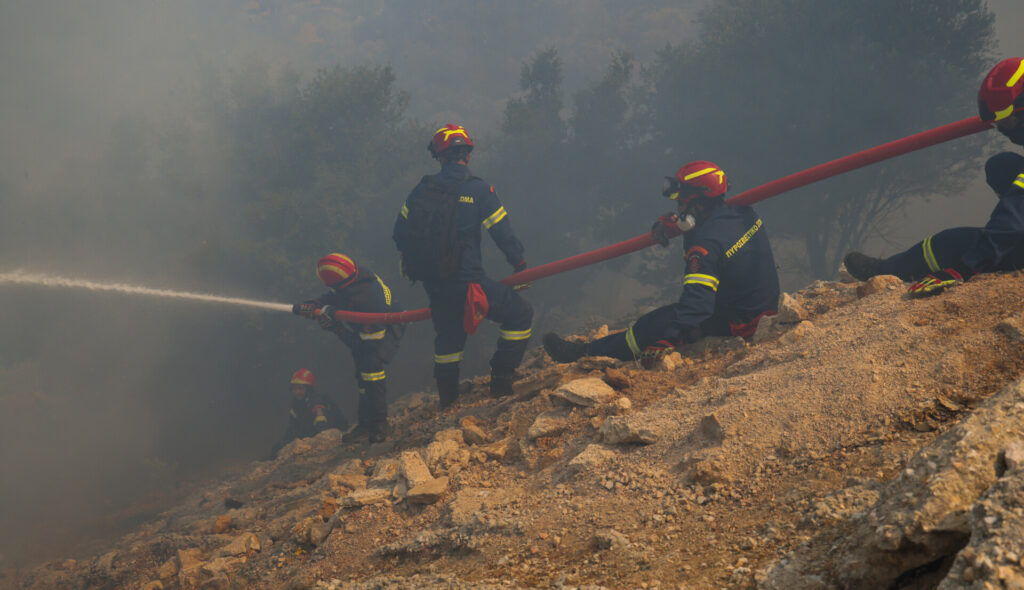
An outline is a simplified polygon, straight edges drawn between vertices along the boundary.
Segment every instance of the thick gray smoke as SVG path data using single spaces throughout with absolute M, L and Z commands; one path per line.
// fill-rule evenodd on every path
M 48 273 L 77 279 L 275 301 L 320 293 L 309 262 L 325 252 L 311 250 L 296 266 L 294 291 L 281 292 L 281 277 L 253 277 L 242 223 L 252 179 L 238 177 L 239 146 L 231 145 L 225 109 L 239 107 L 224 97 L 279 98 L 295 92 L 321 67 L 391 64 L 398 88 L 410 94 L 406 116 L 422 125 L 458 121 L 483 140 L 500 135 L 508 98 L 520 96 L 520 68 L 540 51 L 555 47 L 561 60 L 567 96 L 600 80 L 615 51 L 627 51 L 641 64 L 651 63 L 664 46 L 692 40 L 702 0 L 637 3 L 627 0 L 546 2 L 406 1 L 178 0 L 68 2 L 57 0 L 4 0 L 0 11 L 0 272 Z M 195 481 L 265 454 L 285 429 L 286 377 L 299 366 L 311 366 L 352 414 L 351 364 L 341 343 L 283 312 L 56 287 L 3 283 L 0 287 L 0 570 L 51 556 L 88 552 L 91 541 L 158 510 Z M 573 306 L 578 317 L 547 317 L 548 324 L 579 325 L 580 316 L 607 314 L 620 321 L 661 289 L 631 275 L 670 263 L 661 251 L 617 269 L 595 268 L 577 277 L 553 279 L 528 295 L 538 311 Z M 990 199 L 978 176 L 969 194 L 910 209 L 876 250 L 907 246 L 927 232 L 957 223 L 983 223 Z M 430 329 L 424 324 L 404 343 L 390 388 L 397 394 L 430 386 Z M 573 251 L 531 248 L 529 222 L 547 212 L 523 210 L 513 193 L 503 194 L 534 265 L 612 242 L 594 235 L 572 242 Z M 1024 8 L 1015 0 L 990 0 L 1003 55 L 1024 55 L 1017 25 L 1024 21 Z M 636 189 L 602 214 L 610 220 L 634 203 L 645 203 L 637 218 L 658 213 L 659 175 L 623 179 Z M 556 195 L 565 211 L 583 210 L 592 204 L 571 185 Z M 506 164 L 482 144 L 476 171 L 484 176 Z M 422 169 L 393 171 L 413 178 L 434 171 L 421 138 L 416 145 Z M 392 218 L 365 220 L 381 226 L 372 248 L 389 248 Z M 411 307 L 423 304 L 422 290 L 395 286 Z M 483 370 L 485 354 L 471 353 L 467 374 Z M 645 232 L 645 226 L 618 228 L 615 240 Z M 487 328 L 473 341 L 489 350 L 494 330 Z M 583 283 L 587 301 L 565 302 L 559 294 L 579 295 Z M 395 211 L 404 194 L 387 194 L 388 210 Z M 680 155 L 660 153 L 651 157 L 668 163 Z M 374 270 L 395 280 L 395 271 L 382 266 Z M 256 136 L 246 148 L 266 148 Z M 723 132 L 744 136 L 722 122 Z

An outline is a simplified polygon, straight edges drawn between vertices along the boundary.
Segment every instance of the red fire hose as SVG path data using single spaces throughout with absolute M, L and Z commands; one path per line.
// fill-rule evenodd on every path
M 749 205 L 806 185 L 910 152 L 986 130 L 992 126 L 976 117 L 966 119 L 916 134 L 818 165 L 767 183 L 729 198 L 726 203 L 737 205 Z M 622 242 L 525 270 L 500 281 L 508 286 L 522 284 L 627 254 L 653 245 L 654 241 L 649 232 Z M 409 311 L 379 314 L 336 310 L 334 316 L 337 321 L 370 324 L 385 324 L 408 323 L 424 320 L 430 318 L 430 308 Z

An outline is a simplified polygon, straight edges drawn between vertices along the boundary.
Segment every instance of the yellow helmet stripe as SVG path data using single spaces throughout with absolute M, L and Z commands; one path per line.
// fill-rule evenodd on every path
M 994 121 L 998 121 L 1007 118 L 1013 114 L 1015 108 L 1012 104 L 1005 109 L 996 112 Z
M 687 181 L 707 174 L 718 171 L 718 169 L 714 167 L 709 167 L 685 176 L 683 180 Z
M 1008 81 L 1006 86 L 1009 88 L 1017 84 L 1024 75 L 1024 59 L 1019 63 L 1018 68 L 1012 77 Z
M 1021 188 L 1024 188 L 1024 174 L 1019 174 L 1021 175 L 1018 175 L 1013 184 Z

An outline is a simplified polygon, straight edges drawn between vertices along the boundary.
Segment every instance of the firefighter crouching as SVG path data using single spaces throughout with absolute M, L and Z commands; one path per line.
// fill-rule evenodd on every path
M 989 158 L 985 165 L 986 181 L 1000 198 L 984 228 L 961 227 L 944 230 L 916 244 L 906 251 L 884 259 L 875 258 L 855 251 L 845 255 L 844 266 L 853 277 L 862 280 L 881 274 L 892 274 L 906 281 L 915 281 L 908 290 L 911 296 L 921 296 L 938 293 L 979 273 L 1024 269 L 1024 157 L 1013 153 L 1004 152 Z M 1024 58 L 1011 58 L 1002 61 L 989 72 L 981 86 L 978 97 L 979 115 L 982 120 L 993 122 L 999 132 L 1018 145 L 1024 145 Z
M 284 446 L 295 439 L 311 437 L 329 428 L 344 430 L 349 426 L 340 410 L 331 400 L 315 391 L 315 377 L 309 369 L 301 368 L 293 374 L 290 381 L 291 404 L 289 414 L 289 425 L 282 439 L 271 451 L 271 458 Z
M 683 277 L 683 290 L 677 302 L 657 309 L 641 317 L 627 330 L 588 343 L 566 341 L 551 332 L 542 339 L 545 349 L 556 362 L 572 362 L 583 356 L 608 356 L 622 360 L 637 359 L 647 369 L 680 344 L 694 342 L 705 336 L 752 336 L 761 317 L 776 314 L 780 292 L 775 263 L 763 223 L 751 207 L 727 205 L 724 200 L 728 185 L 725 173 L 714 164 L 704 160 L 683 165 L 673 177 L 666 177 L 663 195 L 677 202 L 678 213 L 661 216 L 652 229 L 656 241 L 667 247 L 666 227 L 674 225 L 685 232 L 683 241 L 686 258 L 686 272 Z
M 391 362 L 397 352 L 405 327 L 401 325 L 356 324 L 336 321 L 333 316 L 339 310 L 367 313 L 387 313 L 401 310 L 393 299 L 391 290 L 377 275 L 367 268 L 358 266 L 350 257 L 339 253 L 332 253 L 319 259 L 316 269 L 317 276 L 331 290 L 315 299 L 293 305 L 293 313 L 308 318 L 315 318 L 323 329 L 334 333 L 350 349 L 354 363 L 359 394 L 357 427 L 345 435 L 345 443 L 367 439 L 372 443 L 385 441 L 388 433 L 385 365 Z
M 456 124 L 449 124 L 435 132 L 428 146 L 429 153 L 442 164 L 440 172 L 423 178 L 406 199 L 395 222 L 393 238 L 400 253 L 403 275 L 415 281 L 421 281 L 429 299 L 435 333 L 434 370 L 442 409 L 451 406 L 458 396 L 459 368 L 468 334 L 474 333 L 484 317 L 501 325 L 496 351 L 491 359 L 490 391 L 493 396 L 511 395 L 515 371 L 521 362 L 531 333 L 533 310 L 517 291 L 487 277 L 483 268 L 480 249 L 483 229 L 487 231 L 516 272 L 526 269 L 523 246 L 514 233 L 508 215 L 491 186 L 471 173 L 467 166 L 474 146 L 466 130 Z

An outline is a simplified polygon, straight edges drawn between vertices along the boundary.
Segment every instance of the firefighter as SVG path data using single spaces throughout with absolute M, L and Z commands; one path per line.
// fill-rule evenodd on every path
M 334 333 L 350 349 L 354 363 L 359 394 L 357 427 L 345 435 L 346 443 L 367 439 L 373 443 L 385 441 L 388 433 L 385 365 L 391 362 L 397 352 L 404 329 L 403 325 L 353 324 L 334 320 L 334 312 L 341 310 L 368 313 L 388 313 L 402 310 L 393 299 L 390 288 L 372 270 L 357 265 L 348 255 L 333 253 L 320 258 L 316 267 L 316 275 L 331 290 L 315 299 L 308 300 L 293 305 L 293 313 L 309 319 L 315 318 L 323 329 Z
M 676 226 L 685 232 L 683 240 L 686 259 L 686 272 L 682 278 L 683 290 L 677 302 L 657 309 L 639 318 L 628 330 L 587 343 L 567 341 L 552 333 L 545 334 L 543 343 L 548 354 L 557 362 L 572 362 L 583 356 L 608 356 L 622 360 L 637 359 L 647 369 L 680 344 L 694 342 L 704 336 L 752 336 L 761 317 L 776 314 L 780 290 L 773 256 L 762 221 L 750 206 L 729 206 L 724 199 L 728 186 L 726 175 L 717 165 L 706 161 L 695 161 L 681 167 L 673 177 L 666 177 L 663 195 L 677 202 L 677 214 L 662 215 L 652 229 L 655 240 L 663 246 L 669 246 L 666 228 Z
M 271 455 L 275 455 L 284 446 L 295 439 L 311 437 L 329 428 L 344 430 L 348 425 L 343 415 L 336 405 L 328 398 L 315 392 L 315 377 L 309 369 L 301 368 L 292 375 L 290 382 L 291 404 L 289 415 L 289 425 L 282 439 L 274 448 Z
M 421 281 L 429 299 L 435 333 L 434 370 L 442 409 L 452 406 L 458 396 L 459 368 L 468 334 L 473 334 L 484 317 L 501 325 L 497 348 L 490 361 L 490 391 L 493 396 L 511 395 L 516 370 L 522 360 L 531 332 L 533 309 L 516 290 L 487 277 L 482 264 L 481 243 L 483 229 L 487 231 L 516 273 L 527 268 L 523 246 L 513 231 L 508 214 L 491 185 L 471 174 L 468 165 L 474 145 L 466 130 L 459 125 L 447 124 L 434 134 L 427 149 L 440 164 L 440 172 L 423 178 L 406 199 L 395 222 L 393 238 L 400 253 L 403 275 L 415 281 Z
M 1024 268 L 1024 158 L 1008 151 L 990 157 L 985 166 L 986 182 L 1000 198 L 984 228 L 961 227 L 944 230 L 916 244 L 904 252 L 884 259 L 874 258 L 858 252 L 850 252 L 844 259 L 845 268 L 853 277 L 862 280 L 881 274 L 890 274 L 913 283 L 908 291 L 911 296 L 935 294 L 951 286 L 969 279 L 975 274 Z M 1011 58 L 1002 61 L 989 72 L 979 90 L 978 99 L 979 115 L 982 120 L 993 122 L 999 132 L 1018 145 L 1024 145 L 1024 59 Z

